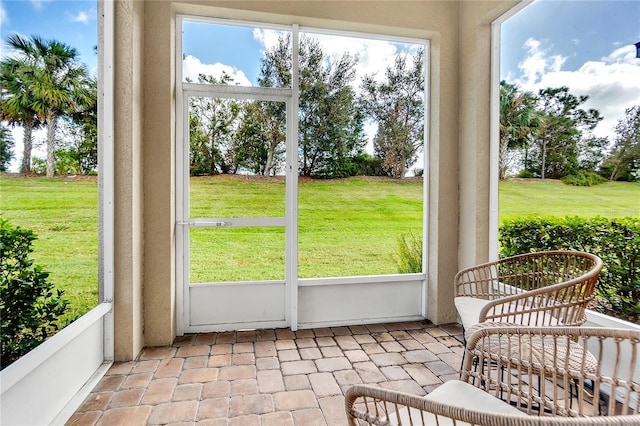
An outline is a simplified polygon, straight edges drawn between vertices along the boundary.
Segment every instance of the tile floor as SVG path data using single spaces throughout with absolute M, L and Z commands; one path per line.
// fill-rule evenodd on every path
M 423 395 L 446 380 L 457 378 L 463 352 L 461 327 L 457 324 L 435 326 L 425 321 L 300 330 L 295 332 L 284 329 L 211 333 L 180 336 L 172 346 L 146 348 L 136 361 L 114 364 L 66 425 L 210 425 L 267 426 L 346 425 L 343 393 L 350 385 L 362 383 Z

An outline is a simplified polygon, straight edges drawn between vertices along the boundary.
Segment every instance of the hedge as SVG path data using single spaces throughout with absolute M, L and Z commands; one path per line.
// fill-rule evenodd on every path
M 614 219 L 598 217 L 589 219 L 577 217 L 549 218 L 537 217 L 505 221 L 499 231 L 500 247 L 500 256 L 505 257 L 522 253 L 550 250 L 576 250 L 589 252 L 599 256 L 605 263 L 598 283 L 598 303 L 591 308 L 618 318 L 640 323 L 640 218 L 624 218 Z

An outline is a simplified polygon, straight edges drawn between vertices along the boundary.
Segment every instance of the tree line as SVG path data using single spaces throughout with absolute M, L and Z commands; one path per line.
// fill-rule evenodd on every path
M 506 178 L 510 170 L 516 170 L 519 177 L 548 178 L 561 179 L 587 173 L 596 174 L 609 180 L 640 181 L 640 104 L 625 110 L 625 115 L 615 126 L 612 139 L 594 136 L 593 131 L 602 118 L 598 110 L 584 109 L 583 105 L 589 97 L 572 95 L 567 87 L 541 89 L 536 93 L 521 90 L 515 85 L 502 81 L 500 88 L 500 138 L 499 173 L 500 179 Z
M 360 81 L 359 92 L 353 88 L 356 75 L 356 60 L 346 52 L 334 61 L 330 61 L 317 40 L 302 36 L 299 47 L 298 162 L 300 175 L 321 178 L 334 178 L 364 174 L 403 177 L 415 162 L 423 144 L 424 122 L 424 50 L 420 49 L 412 56 L 398 54 L 393 64 L 387 68 L 383 79 L 379 81 L 376 75 L 367 75 Z M 274 175 L 282 171 L 285 159 L 286 109 L 282 102 L 250 101 L 204 97 L 194 97 L 189 100 L 190 171 L 195 175 L 246 173 L 261 175 Z M 291 36 L 280 36 L 276 45 L 266 50 L 261 59 L 257 86 L 268 88 L 291 88 Z M 378 126 L 373 141 L 374 155 L 364 152 L 367 141 L 364 129 L 367 118 Z M 231 76 L 224 74 L 219 78 L 200 74 L 197 82 L 201 84 L 232 84 Z
M 299 47 L 299 80 L 298 155 L 299 173 L 304 176 L 330 178 L 363 175 L 403 177 L 415 163 L 423 148 L 424 120 L 424 49 L 419 49 L 412 55 L 397 55 L 382 77 L 371 74 L 356 82 L 356 60 L 346 52 L 331 62 L 316 39 L 302 36 Z M 97 83 L 79 59 L 76 49 L 57 41 L 11 34 L 6 41 L 12 53 L 0 62 L 0 169 L 4 172 L 16 152 L 7 124 L 24 128 L 20 173 L 46 172 L 47 176 L 65 173 L 89 174 L 97 172 Z M 589 96 L 576 96 L 566 87 L 541 89 L 538 93 L 528 92 L 504 81 L 500 85 L 500 140 L 499 175 L 502 179 L 515 172 L 520 177 L 563 178 L 582 173 L 596 173 L 610 180 L 640 181 L 640 104 L 628 109 L 615 128 L 612 140 L 595 136 L 592 131 L 602 119 L 598 110 L 583 108 Z M 283 171 L 285 157 L 286 111 L 284 103 L 193 96 L 189 101 L 190 169 L 192 175 L 246 173 L 260 175 L 274 175 Z M 257 86 L 276 88 L 291 87 L 291 36 L 280 36 L 277 43 L 265 51 L 261 59 Z M 32 159 L 33 131 L 45 127 L 46 131 L 46 160 Z M 219 77 L 198 75 L 199 84 L 233 84 L 232 78 L 225 74 Z M 369 122 L 376 126 L 372 156 L 366 152 L 367 138 L 364 128 Z
M 97 80 L 90 75 L 85 64 L 80 61 L 76 49 L 56 40 L 45 40 L 35 35 L 28 38 L 15 34 L 9 36 L 6 41 L 12 53 L 0 61 L 0 119 L 10 125 L 23 127 L 23 148 L 20 173 L 31 173 L 35 163 L 46 171 L 47 178 L 57 173 L 75 172 L 83 174 L 95 172 L 97 168 Z M 4 172 L 14 155 L 12 149 L 14 144 L 11 134 L 3 123 L 0 133 L 0 168 Z M 46 159 L 42 162 L 32 161 L 33 132 L 42 127 L 46 128 Z

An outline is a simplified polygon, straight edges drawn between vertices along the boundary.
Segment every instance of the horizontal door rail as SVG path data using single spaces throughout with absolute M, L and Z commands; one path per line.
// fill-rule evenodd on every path
M 236 227 L 284 227 L 286 223 L 284 218 L 200 218 L 196 219 L 191 219 L 187 222 L 178 223 L 184 225 L 188 224 L 190 228 L 219 228 L 223 227 L 227 228 Z

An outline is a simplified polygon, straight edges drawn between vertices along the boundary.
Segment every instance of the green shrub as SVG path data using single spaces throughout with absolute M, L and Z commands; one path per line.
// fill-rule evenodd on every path
M 561 180 L 566 184 L 576 186 L 585 186 L 589 187 L 607 182 L 607 180 L 598 174 L 594 172 L 587 172 L 581 171 L 576 174 L 563 177 Z
M 422 239 L 410 232 L 401 234 L 397 239 L 398 246 L 397 251 L 397 255 L 394 259 L 398 267 L 398 273 L 422 273 Z
M 4 368 L 43 342 L 58 330 L 58 319 L 67 309 L 68 301 L 62 298 L 63 291 L 53 289 L 53 284 L 47 282 L 49 273 L 44 271 L 29 258 L 36 235 L 31 231 L 11 226 L 8 221 L 0 218 L 0 335 L 1 341 L 0 368 Z
M 611 219 L 599 217 L 588 219 L 575 217 L 563 218 L 535 218 L 506 221 L 499 230 L 501 250 L 500 255 L 505 257 L 521 253 L 549 250 L 576 250 L 590 252 L 602 258 L 604 265 L 598 284 L 598 296 L 601 302 L 598 310 L 615 317 L 636 322 L 640 321 L 640 219 L 634 218 Z

